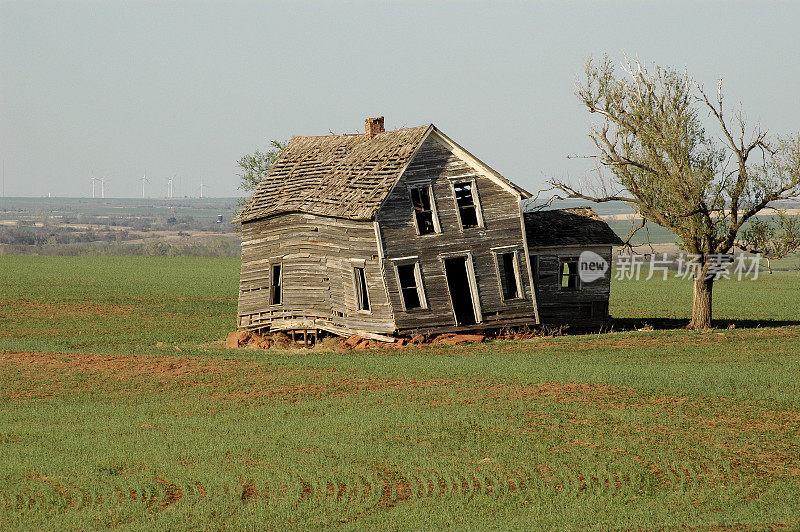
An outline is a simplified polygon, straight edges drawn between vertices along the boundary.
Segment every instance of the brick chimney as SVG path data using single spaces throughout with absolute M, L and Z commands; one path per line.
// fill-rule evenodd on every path
M 365 133 L 367 138 L 371 138 L 380 133 L 385 132 L 384 125 L 384 118 L 385 117 L 381 116 L 376 118 L 369 118 L 365 119 Z

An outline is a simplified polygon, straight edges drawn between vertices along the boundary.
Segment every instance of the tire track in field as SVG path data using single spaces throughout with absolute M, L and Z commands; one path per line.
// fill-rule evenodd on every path
M 155 479 L 160 485 L 164 486 L 164 498 L 157 507 L 151 509 L 151 512 L 163 511 L 172 505 L 176 504 L 182 500 L 184 495 L 183 490 L 173 483 L 158 477 Z
M 52 480 L 45 475 L 34 474 L 29 477 L 32 480 L 38 480 L 48 485 L 57 491 L 66 501 L 69 508 L 75 508 L 75 499 L 70 489 Z
M 377 478 L 376 484 L 364 483 L 364 488 L 347 484 L 347 479 L 330 478 L 325 481 L 327 489 L 300 498 L 295 504 L 307 503 L 314 499 L 333 499 L 342 502 L 342 493 L 349 491 L 362 491 L 366 488 L 380 493 L 380 497 L 367 507 L 351 516 L 339 520 L 342 524 L 377 511 L 388 511 L 413 499 L 438 498 L 449 496 L 463 496 L 469 501 L 479 497 L 496 497 L 530 496 L 544 491 L 570 497 L 593 494 L 615 494 L 627 489 L 638 491 L 652 486 L 658 489 L 683 492 L 693 492 L 704 487 L 739 484 L 739 477 L 724 473 L 723 468 L 714 463 L 705 463 L 696 467 L 678 464 L 660 467 L 644 460 L 639 471 L 626 472 L 611 470 L 585 470 L 575 467 L 554 471 L 545 463 L 531 471 L 523 467 L 507 469 L 497 468 L 481 472 L 454 471 L 450 472 L 433 471 L 408 473 L 392 467 L 376 466 L 371 470 Z
M 454 470 L 407 470 L 387 465 L 370 465 L 345 474 L 315 476 L 307 471 L 282 471 L 282 481 L 275 478 L 257 483 L 253 480 L 241 479 L 233 493 L 241 505 L 259 503 L 278 504 L 294 512 L 301 512 L 303 507 L 318 505 L 321 501 L 336 503 L 346 514 L 336 519 L 341 523 L 348 523 L 368 515 L 389 511 L 410 501 L 454 497 L 470 502 L 482 497 L 503 498 L 543 495 L 574 498 L 581 496 L 606 494 L 613 495 L 626 490 L 637 492 L 653 489 L 692 493 L 703 488 L 740 485 L 741 477 L 732 470 L 709 461 L 701 464 L 673 463 L 660 465 L 630 457 L 640 467 L 630 471 L 608 468 L 590 469 L 574 465 L 555 470 L 545 463 L 513 468 L 495 467 L 470 467 Z M 211 492 L 195 479 L 187 478 L 178 483 L 160 476 L 151 478 L 149 484 L 139 487 L 126 486 L 126 482 L 100 483 L 118 494 L 118 500 L 111 498 L 104 501 L 97 491 L 89 492 L 73 486 L 61 479 L 37 474 L 27 478 L 49 487 L 59 497 L 54 500 L 52 496 L 35 489 L 25 492 L 27 501 L 18 497 L 15 506 L 64 507 L 72 510 L 87 506 L 95 507 L 137 501 L 153 514 L 169 510 L 183 504 L 195 504 L 202 500 L 229 500 L 228 490 L 222 491 L 218 488 Z M 285 481 L 293 478 L 296 482 L 293 490 Z

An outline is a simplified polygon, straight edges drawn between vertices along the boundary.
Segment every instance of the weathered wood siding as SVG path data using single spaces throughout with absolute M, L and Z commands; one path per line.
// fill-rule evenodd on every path
M 441 257 L 443 253 L 472 251 L 473 260 L 483 320 L 482 326 L 497 326 L 513 322 L 535 323 L 532 293 L 524 250 L 519 207 L 519 197 L 478 172 L 466 162 L 458 157 L 441 141 L 431 136 L 421 146 L 376 217 L 385 256 L 385 281 L 395 313 L 395 321 L 400 332 L 454 327 L 455 321 Z M 404 311 L 392 260 L 410 256 L 418 256 L 428 308 Z M 431 182 L 441 233 L 417 236 L 408 185 L 421 182 Z M 519 251 L 522 298 L 503 302 L 494 255 L 492 248 L 510 246 Z M 484 228 L 461 229 L 451 179 L 473 177 L 484 221 Z
M 537 290 L 537 303 L 540 319 L 543 324 L 563 324 L 586 325 L 601 324 L 607 320 L 611 275 L 610 268 L 604 277 L 590 283 L 581 283 L 581 290 L 561 290 L 560 267 L 561 258 L 579 257 L 581 252 L 587 250 L 593 251 L 611 264 L 611 246 L 595 246 L 591 247 L 530 248 L 529 252 L 531 256 L 538 256 L 538 275 L 534 274 Z
M 354 329 L 365 329 L 376 332 L 391 332 L 395 330 L 391 310 L 388 303 L 379 258 L 375 231 L 373 222 L 347 220 L 300 213 L 289 213 L 242 224 L 242 262 L 238 311 L 240 325 L 245 326 L 251 322 L 249 317 L 258 313 L 284 310 L 330 320 L 336 325 Z M 371 312 L 357 311 L 355 288 L 353 278 L 353 267 L 361 264 L 352 260 L 363 261 L 368 287 Z M 280 305 L 269 305 L 269 276 L 271 264 L 279 260 L 282 264 L 282 301 Z

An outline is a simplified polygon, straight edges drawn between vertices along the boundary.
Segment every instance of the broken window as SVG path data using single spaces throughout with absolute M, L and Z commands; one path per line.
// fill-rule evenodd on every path
M 515 299 L 520 297 L 519 280 L 519 272 L 517 260 L 517 253 L 513 251 L 511 252 L 498 253 L 496 256 L 501 289 L 504 300 Z
M 479 227 L 481 223 L 474 194 L 474 181 L 467 181 L 453 183 L 455 199 L 459 214 L 459 218 L 463 229 Z
M 282 300 L 282 263 L 273 264 L 271 268 L 271 275 L 270 298 L 270 304 L 275 305 L 281 304 Z
M 358 310 L 366 311 L 370 311 L 370 305 L 367 285 L 364 267 L 354 267 L 354 275 L 356 298 L 356 305 Z
M 560 261 L 560 290 L 580 290 L 580 283 L 578 265 L 578 258 L 562 258 Z
M 403 300 L 405 310 L 408 310 L 425 307 L 424 295 L 422 291 L 421 282 L 421 277 L 418 262 L 402 264 L 396 265 L 400 288 Z
M 410 188 L 410 193 L 412 201 L 415 222 L 418 234 L 423 235 L 430 234 L 438 231 L 435 209 L 432 199 L 432 191 L 429 185 L 419 186 Z

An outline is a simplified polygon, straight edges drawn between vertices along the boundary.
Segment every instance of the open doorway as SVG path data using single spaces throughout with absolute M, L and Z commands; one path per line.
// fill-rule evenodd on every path
M 444 268 L 455 318 L 457 325 L 470 325 L 475 324 L 479 320 L 473 295 L 473 289 L 474 281 L 471 277 L 468 262 L 468 256 L 459 256 L 444 259 Z

